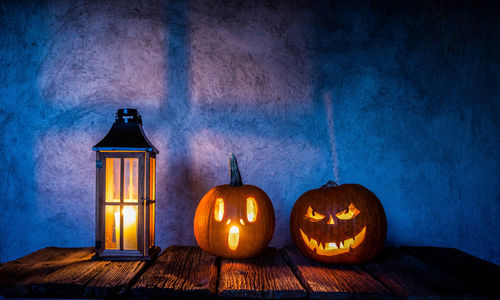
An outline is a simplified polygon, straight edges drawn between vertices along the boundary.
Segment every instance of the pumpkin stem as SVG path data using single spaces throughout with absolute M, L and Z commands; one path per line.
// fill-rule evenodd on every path
M 332 180 L 328 180 L 325 184 L 320 187 L 322 188 L 337 187 L 338 187 L 338 184 Z
M 229 160 L 230 178 L 230 186 L 241 186 L 243 185 L 241 176 L 239 170 L 236 158 L 233 152 L 232 154 L 231 152 Z

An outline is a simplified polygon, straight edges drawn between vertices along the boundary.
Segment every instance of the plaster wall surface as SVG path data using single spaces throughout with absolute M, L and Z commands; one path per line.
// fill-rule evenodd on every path
M 195 245 L 192 222 L 198 201 L 213 186 L 229 182 L 227 162 L 230 151 L 237 155 L 244 183 L 260 186 L 271 197 L 276 213 L 276 229 L 271 245 L 279 247 L 291 243 L 288 223 L 292 205 L 301 194 L 332 179 L 340 183 L 360 183 L 374 192 L 383 203 L 388 221 L 388 245 L 425 245 L 454 247 L 500 264 L 500 108 L 499 5 L 493 1 L 314 1 L 143 1 L 1 1 L 0 6 L 0 218 L 0 262 L 8 261 L 46 246 L 88 246 L 94 243 L 95 155 L 90 148 L 109 131 L 117 108 L 134 107 L 143 115 L 145 133 L 160 151 L 157 168 L 157 244 L 163 248 L 173 244 Z

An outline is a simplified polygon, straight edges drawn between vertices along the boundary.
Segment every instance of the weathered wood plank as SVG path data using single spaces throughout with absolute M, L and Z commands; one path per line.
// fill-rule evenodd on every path
M 198 247 L 173 246 L 166 249 L 136 282 L 131 289 L 132 294 L 136 296 L 162 297 L 175 298 L 206 298 L 215 295 L 218 269 L 218 259 L 215 257 L 204 252 Z
M 279 251 L 274 248 L 269 248 L 256 258 L 240 260 L 229 260 L 223 259 L 221 263 L 218 290 L 219 297 L 237 298 L 239 297 L 260 298 L 302 298 L 308 295 L 300 283 L 282 257 Z
M 461 281 L 464 287 L 469 286 L 480 295 L 500 297 L 500 266 L 488 262 L 454 248 L 422 247 L 410 247 L 406 246 L 401 248 L 415 257 L 444 271 L 449 275 Z
M 218 279 L 219 260 L 196 247 L 175 246 L 166 249 L 151 267 L 144 261 L 115 262 L 105 261 L 92 261 L 93 248 L 46 248 L 16 260 L 0 265 L 0 294 L 5 296 L 68 297 L 107 297 L 126 294 L 131 282 L 140 277 L 131 289 L 134 296 L 183 298 L 214 297 L 219 292 L 219 297 L 284 298 L 304 298 L 309 293 L 310 298 L 372 298 L 397 296 L 402 297 L 424 297 L 441 296 L 458 298 L 472 296 L 499 297 L 500 283 L 500 267 L 489 263 L 455 249 L 424 247 L 385 248 L 375 260 L 363 266 L 335 265 L 325 265 L 311 261 L 304 257 L 293 247 L 287 247 L 280 252 L 271 247 L 257 258 L 245 260 L 222 260 Z M 287 265 L 285 259 L 292 268 Z
M 84 296 L 105 297 L 115 295 L 124 295 L 130 287 L 132 280 L 151 262 L 145 261 L 139 261 L 131 262 L 133 261 L 121 262 L 114 261 L 112 262 L 108 262 L 102 270 L 85 285 Z
M 39 296 L 74 297 L 106 297 L 124 294 L 131 280 L 146 266 L 147 262 L 143 261 L 95 261 L 90 259 L 72 263 L 61 268 L 45 276 L 36 276 L 29 279 L 29 283 L 33 294 Z
M 67 297 L 103 297 L 123 294 L 126 290 L 127 286 L 137 273 L 145 266 L 146 262 L 123 262 L 95 261 L 91 259 L 94 253 L 93 248 L 51 248 L 43 249 L 13 262 L 6 263 L 0 270 L 2 294 L 8 296 L 33 296 L 48 297 L 52 296 Z
M 32 279 L 46 276 L 63 267 L 76 262 L 89 259 L 93 254 L 93 248 L 89 247 L 83 248 L 66 248 L 48 247 L 13 261 L 7 262 L 0 267 L 0 294 L 7 296 L 26 296 L 30 294 L 32 289 Z
M 395 294 L 400 297 L 432 297 L 436 296 L 455 297 L 461 297 L 474 296 L 469 292 L 470 288 L 463 285 L 463 283 L 450 276 L 440 269 L 425 263 L 411 255 L 400 249 L 390 248 L 384 248 L 380 254 L 371 262 L 364 266 L 365 270 L 391 290 Z
M 86 283 L 90 281 L 94 277 L 104 268 L 107 262 L 105 261 L 92 261 L 89 257 L 89 259 L 72 263 L 61 268 L 47 275 L 33 276 L 23 283 L 31 285 L 32 294 L 36 296 L 51 297 L 74 297 L 91 296 L 89 295 L 84 295 Z
M 297 277 L 306 289 L 310 298 L 317 299 L 332 298 L 371 298 L 391 298 L 390 291 L 360 267 L 355 265 L 322 264 L 311 260 L 302 255 L 294 246 L 288 246 L 282 250 L 285 259 L 289 264 Z

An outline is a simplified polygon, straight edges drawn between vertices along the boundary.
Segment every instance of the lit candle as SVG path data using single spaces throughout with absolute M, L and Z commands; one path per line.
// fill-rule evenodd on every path
M 133 207 L 128 206 L 123 209 L 123 224 L 124 226 L 123 231 L 124 241 L 123 246 L 124 244 L 124 249 L 137 249 L 137 223 L 136 212 Z

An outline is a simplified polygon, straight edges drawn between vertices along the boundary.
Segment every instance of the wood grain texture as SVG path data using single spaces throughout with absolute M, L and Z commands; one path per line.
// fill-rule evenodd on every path
M 147 262 L 123 262 L 95 261 L 91 259 L 94 253 L 94 248 L 57 248 L 49 247 L 15 261 L 5 264 L 0 270 L 2 294 L 10 296 L 69 297 L 105 297 L 124 294 L 130 282 L 145 266 Z
M 91 296 L 89 295 L 84 295 L 86 283 L 102 271 L 106 265 L 107 261 L 93 261 L 89 259 L 69 264 L 57 270 L 46 276 L 42 275 L 30 278 L 29 282 L 32 288 L 32 293 L 37 296 L 68 297 L 72 297 Z
M 236 260 L 225 259 L 221 261 L 218 289 L 219 296 L 225 298 L 241 298 L 245 297 L 254 298 L 301 298 L 306 297 L 307 293 L 284 260 L 279 251 L 274 248 L 267 248 L 262 254 L 255 258 L 250 259 Z
M 390 291 L 383 285 L 371 276 L 359 266 L 353 265 L 324 264 L 313 261 L 307 258 L 300 253 L 296 247 L 288 246 L 282 250 L 284 258 L 289 264 L 295 274 L 307 291 L 311 299 L 322 298 L 391 298 Z
M 384 248 L 382 252 L 370 263 L 364 266 L 365 270 L 391 290 L 395 294 L 400 297 L 447 297 L 451 296 L 456 297 L 463 297 L 474 296 L 469 292 L 470 288 L 462 285 L 463 283 L 450 276 L 438 268 L 429 265 L 400 249 L 392 248 Z
M 86 283 L 83 295 L 86 296 L 105 297 L 115 295 L 124 295 L 130 287 L 131 283 L 144 268 L 146 268 L 149 262 L 143 261 L 133 261 L 121 262 L 115 261 L 111 262 L 107 260 L 105 265 L 91 280 Z
M 484 296 L 500 297 L 500 266 L 488 262 L 456 249 L 452 248 L 426 247 L 410 247 L 406 246 L 400 248 L 419 259 L 441 269 L 449 275 L 461 281 L 463 287 L 470 287 L 470 290 Z
M 482 297 L 499 298 L 500 267 L 481 260 L 455 249 L 423 247 L 384 248 L 381 254 L 367 265 L 328 265 L 309 260 L 294 247 L 287 247 L 281 251 L 268 247 L 263 254 L 253 259 L 237 260 L 221 260 L 206 253 L 197 247 L 173 246 L 165 250 L 155 262 L 135 261 L 92 261 L 93 248 L 45 248 L 19 259 L 0 265 L 0 294 L 9 297 L 70 297 L 74 298 L 128 296 L 132 295 L 141 298 L 206 298 L 210 297 L 231 298 L 306 298 L 359 298 L 430 297 L 473 298 Z
M 33 283 L 42 278 L 70 264 L 90 259 L 94 252 L 93 248 L 89 247 L 85 248 L 65 248 L 47 247 L 13 261 L 7 262 L 0 267 L 0 294 L 7 296 L 26 296 L 31 294 Z
M 137 281 L 131 289 L 132 294 L 136 296 L 168 297 L 175 298 L 206 298 L 214 295 L 216 290 L 218 263 L 217 258 L 204 252 L 198 247 L 174 246 L 165 249 L 153 264 Z
M 29 280 L 33 294 L 37 296 L 74 297 L 106 297 L 125 294 L 131 281 L 146 265 L 146 261 L 128 261 L 124 262 L 114 261 L 96 261 L 87 259 L 69 264 L 53 272 L 46 276 L 35 276 Z

